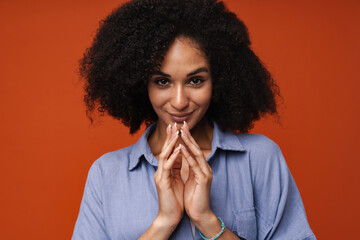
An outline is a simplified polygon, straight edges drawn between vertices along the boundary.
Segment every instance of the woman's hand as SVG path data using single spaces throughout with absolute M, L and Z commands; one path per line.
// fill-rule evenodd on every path
M 175 124 L 174 126 L 169 125 L 166 130 L 167 137 L 159 157 L 159 162 L 157 170 L 154 177 L 158 195 L 159 207 L 158 215 L 155 220 L 157 224 L 163 227 L 165 226 L 174 229 L 180 221 L 183 215 L 184 209 L 183 192 L 184 194 L 184 185 L 180 175 L 181 163 L 180 147 L 175 148 L 175 145 L 179 137 L 178 131 Z
M 168 239 L 175 228 L 183 216 L 184 208 L 190 218 L 203 235 L 210 237 L 214 236 L 221 231 L 220 224 L 216 216 L 212 211 L 210 207 L 210 195 L 212 176 L 212 171 L 205 158 L 203 153 L 191 135 L 188 126 L 184 122 L 181 137 L 185 145 L 180 145 L 175 149 L 175 145 L 179 137 L 176 126 L 169 126 L 166 131 L 167 137 L 159 157 L 159 165 L 154 177 L 159 199 L 159 210 L 158 214 L 151 227 L 138 239 Z M 181 154 L 189 164 L 189 176 L 184 186 L 180 173 L 182 163 Z M 230 231 L 225 231 L 219 239 L 239 239 Z
M 210 194 L 212 178 L 212 170 L 207 162 L 203 153 L 200 148 L 191 135 L 187 124 L 185 121 L 182 129 L 181 138 L 186 146 L 180 145 L 182 154 L 190 166 L 189 169 L 189 176 L 185 184 L 184 195 L 184 201 L 185 209 L 188 215 L 199 229 L 207 224 L 209 220 L 217 219 L 210 207 Z

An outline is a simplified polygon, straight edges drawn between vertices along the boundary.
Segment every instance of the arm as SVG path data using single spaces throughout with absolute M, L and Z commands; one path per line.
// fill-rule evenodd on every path
M 157 217 L 153 222 L 152 224 L 147 230 L 139 239 L 139 240 L 154 239 L 168 239 L 172 233 L 175 229 L 177 225 L 178 224 L 168 224 L 165 219 L 162 220 L 161 218 Z
M 258 230 L 258 239 L 304 239 L 311 240 L 316 239 L 311 230 L 307 221 L 305 210 L 298 190 L 294 180 L 288 168 L 284 158 L 278 146 L 273 142 L 268 139 L 263 141 L 262 150 L 262 154 L 254 152 L 250 152 L 253 176 L 254 199 L 255 205 Z
M 181 162 L 179 162 L 180 152 L 180 148 L 173 149 L 179 137 L 176 126 L 169 126 L 166 130 L 167 136 L 161 153 L 159 157 L 159 165 L 154 177 L 155 183 L 157 190 L 159 202 L 159 210 L 156 218 L 147 230 L 139 239 L 168 239 L 182 218 L 184 210 L 183 197 L 183 192 L 184 186 L 180 174 Z
M 185 121 L 184 123 L 181 136 L 183 141 L 186 146 L 181 145 L 181 151 L 184 157 L 189 164 L 190 167 L 189 172 L 189 176 L 185 184 L 184 199 L 185 209 L 188 215 L 202 234 L 207 238 L 211 238 L 217 235 L 221 230 L 220 222 L 217 217 L 210 208 L 210 193 L 212 177 L 212 171 L 201 150 L 191 135 L 187 124 Z M 228 229 L 224 229 L 226 230 L 216 239 L 221 240 L 229 240 L 240 239 Z
M 106 232 L 102 207 L 101 181 L 101 177 L 100 170 L 96 161 L 94 163 L 90 169 L 88 175 L 78 217 L 75 226 L 72 238 L 72 240 L 85 240 L 95 239 L 93 240 L 102 239 L 110 239 Z
M 210 238 L 211 238 L 217 235 L 221 230 L 220 223 L 216 215 L 212 213 L 212 216 L 210 216 L 201 220 L 196 223 L 195 224 L 199 230 L 205 237 Z M 226 228 L 224 232 L 216 239 L 219 240 L 235 240 L 242 239 L 244 238 L 240 238 L 232 232 L 231 231 L 230 229 Z
M 179 149 L 174 151 L 174 147 L 178 137 L 175 130 L 171 132 L 170 130 L 159 161 L 158 169 L 154 177 L 157 189 L 159 202 L 159 210 L 158 215 L 150 227 L 139 239 L 168 239 L 182 217 L 184 209 L 183 204 L 183 183 L 180 176 L 180 170 L 174 169 L 179 152 Z M 110 239 L 107 232 L 104 219 L 103 206 L 103 196 L 102 191 L 103 187 L 101 169 L 97 160 L 90 168 L 78 217 L 72 238 L 74 240 L 103 240 Z

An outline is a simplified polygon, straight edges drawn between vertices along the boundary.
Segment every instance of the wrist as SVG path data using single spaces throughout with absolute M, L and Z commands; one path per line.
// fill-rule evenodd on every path
M 162 217 L 157 216 L 154 220 L 151 225 L 147 230 L 139 239 L 140 240 L 147 240 L 154 239 L 161 240 L 165 240 L 169 239 L 170 236 L 176 227 L 177 224 L 170 225 L 166 223 L 165 219 L 160 218 Z
M 152 225 L 156 228 L 163 231 L 170 231 L 172 232 L 177 226 L 179 222 L 172 221 L 161 216 L 157 216 L 153 222 Z
M 193 220 L 194 224 L 205 237 L 209 238 L 213 237 L 221 231 L 222 229 L 220 222 L 216 215 L 212 212 L 210 214 L 196 221 Z
M 153 222 L 152 224 L 147 230 L 139 239 L 140 240 L 156 239 L 160 240 L 164 240 L 169 239 L 170 236 L 176 227 L 176 224 L 175 226 L 167 224 L 166 223 L 164 220 L 158 217 L 156 217 Z

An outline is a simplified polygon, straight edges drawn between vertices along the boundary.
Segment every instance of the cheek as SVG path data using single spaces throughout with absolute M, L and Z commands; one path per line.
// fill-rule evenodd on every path
M 204 107 L 208 107 L 210 105 L 212 94 L 212 89 L 210 85 L 209 87 L 205 89 L 197 94 L 197 100 L 198 104 Z
M 149 99 L 154 109 L 159 107 L 163 105 L 166 100 L 166 95 L 164 91 L 159 91 L 155 88 L 151 88 L 151 86 L 148 90 Z
M 150 86 L 148 86 L 148 95 L 150 102 L 154 109 L 155 111 L 157 99 L 156 95 L 156 91 Z

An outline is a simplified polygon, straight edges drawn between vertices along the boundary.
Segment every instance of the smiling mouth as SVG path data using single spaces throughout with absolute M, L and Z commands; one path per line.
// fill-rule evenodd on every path
M 193 112 L 189 112 L 191 113 L 174 114 L 169 113 L 169 114 L 173 120 L 175 122 L 182 123 L 183 121 L 187 121 L 189 117 L 190 117 Z

